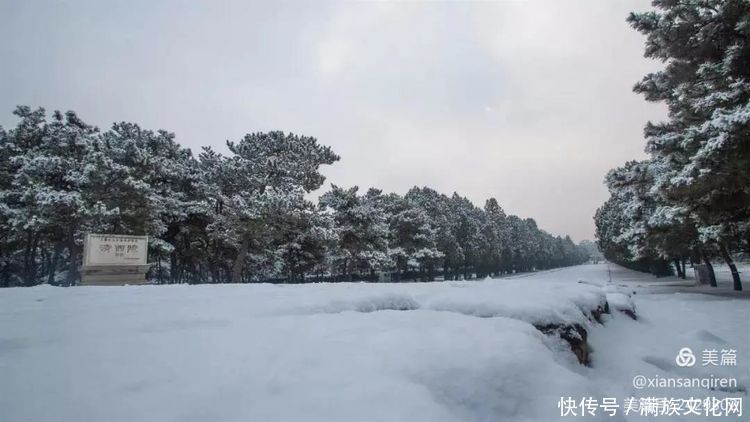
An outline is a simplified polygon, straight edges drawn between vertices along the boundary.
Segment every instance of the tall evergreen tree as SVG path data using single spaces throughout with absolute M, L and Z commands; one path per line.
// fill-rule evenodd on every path
M 740 278 L 728 252 L 735 248 L 750 250 L 750 3 L 745 0 L 710 0 L 694 1 L 654 0 L 655 11 L 631 14 L 628 20 L 634 28 L 647 36 L 645 55 L 667 63 L 663 70 L 646 75 L 634 88 L 649 101 L 663 101 L 669 108 L 669 121 L 646 125 L 647 149 L 662 169 L 654 184 L 669 206 L 681 207 L 694 219 L 703 241 L 715 245 L 732 270 L 735 289 L 741 290 Z
M 46 114 L 43 109 L 17 108 L 18 126 L 0 133 L 0 287 L 43 283 L 73 285 L 77 280 L 85 233 L 145 234 L 149 236 L 150 280 L 159 283 L 247 282 L 266 281 L 302 282 L 314 274 L 317 280 L 340 276 L 349 280 L 373 279 L 376 271 L 393 271 L 402 280 L 434 280 L 441 269 L 445 279 L 481 277 L 502 272 L 534 270 L 582 262 L 569 238 L 555 237 L 539 229 L 534 221 L 506 215 L 493 198 L 481 209 L 457 193 L 449 197 L 428 187 L 412 188 L 404 197 L 370 188 L 365 194 L 335 186 L 315 204 L 304 197 L 325 181 L 318 169 L 339 159 L 332 151 L 312 138 L 278 132 L 250 134 L 237 143 L 228 142 L 229 157 L 205 147 L 196 159 L 188 149 L 180 147 L 172 133 L 145 129 L 133 123 L 120 122 L 103 132 L 85 123 L 74 112 Z
M 376 271 L 384 270 L 390 268 L 392 264 L 388 255 L 388 223 L 386 215 L 379 203 L 379 192 L 371 191 L 365 196 L 359 196 L 357 186 L 347 189 L 332 185 L 332 189 L 320 197 L 320 204 L 332 210 L 337 240 L 334 255 L 335 264 L 346 279 L 351 280 L 355 274 L 365 274 L 372 279 Z
M 276 230 L 287 213 L 292 213 L 302 204 L 303 194 L 319 188 L 326 178 L 318 171 L 321 165 L 332 164 L 340 158 L 328 147 L 319 145 L 315 138 L 277 132 L 247 134 L 239 143 L 227 142 L 227 146 L 233 155 L 222 162 L 224 168 L 223 173 L 232 175 L 221 188 L 225 212 L 221 215 L 226 221 L 224 228 L 231 232 L 232 239 L 237 248 L 237 252 L 232 271 L 232 283 L 241 281 L 248 253 L 264 248 L 264 241 L 278 236 Z

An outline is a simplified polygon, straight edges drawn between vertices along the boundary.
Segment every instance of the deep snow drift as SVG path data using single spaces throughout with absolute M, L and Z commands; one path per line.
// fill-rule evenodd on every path
M 620 306 L 632 306 L 633 274 L 617 269 L 610 284 L 607 265 L 590 265 L 496 280 L 435 283 L 373 284 L 356 283 L 297 285 L 144 286 L 57 288 L 46 286 L 0 290 L 0 421 L 435 421 L 560 420 L 559 397 L 619 397 L 645 394 L 630 387 L 633 373 L 668 373 L 681 346 L 699 347 L 718 343 L 738 349 L 738 366 L 730 370 L 744 386 L 750 385 L 747 300 L 692 294 L 649 295 L 646 287 L 633 297 L 641 320 L 635 322 L 615 311 L 602 326 L 591 322 L 584 312 L 602 305 L 606 298 Z M 532 324 L 579 323 L 586 326 L 593 349 L 592 368 L 581 367 L 564 341 L 541 334 Z M 613 418 L 600 415 L 589 420 L 624 420 L 620 414 Z M 680 390 L 677 397 L 709 393 Z

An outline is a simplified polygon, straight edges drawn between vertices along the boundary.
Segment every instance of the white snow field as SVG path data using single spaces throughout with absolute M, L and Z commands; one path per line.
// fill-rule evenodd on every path
M 720 287 L 710 294 L 688 294 L 690 282 L 654 278 L 612 266 L 612 284 L 606 263 L 483 281 L 385 284 L 231 285 L 91 287 L 60 288 L 45 286 L 0 290 L 0 421 L 410 421 L 548 421 L 581 418 L 561 415 L 560 398 L 653 396 L 696 397 L 745 397 L 750 381 L 750 309 L 747 298 Z M 631 381 L 634 375 L 679 374 L 687 371 L 736 377 L 740 388 L 729 392 L 700 389 L 635 390 Z M 591 368 L 580 365 L 565 341 L 541 334 L 533 325 L 581 323 L 587 330 L 593 351 Z M 737 349 L 737 366 L 718 368 L 678 368 L 673 358 L 681 347 Z M 602 305 L 607 298 L 614 308 L 637 308 L 638 322 L 614 310 L 600 326 L 585 313 Z M 587 420 L 649 420 L 618 412 L 613 418 L 599 411 Z M 651 282 L 677 286 L 679 293 L 664 293 L 669 287 L 650 287 Z M 655 420 L 684 420 L 670 415 Z M 686 416 L 685 420 L 706 420 L 699 416 Z

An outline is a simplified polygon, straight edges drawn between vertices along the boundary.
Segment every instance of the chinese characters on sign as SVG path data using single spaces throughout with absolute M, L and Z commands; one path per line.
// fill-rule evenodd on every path
M 84 266 L 115 265 L 146 265 L 147 241 L 147 237 L 142 236 L 107 235 L 91 234 L 86 237 Z
M 138 253 L 138 244 L 130 245 L 114 245 L 114 252 L 113 249 L 113 245 L 106 243 L 100 245 L 99 248 L 100 252 L 107 254 L 114 253 L 116 257 L 125 257 L 127 252 L 127 255 L 132 255 Z

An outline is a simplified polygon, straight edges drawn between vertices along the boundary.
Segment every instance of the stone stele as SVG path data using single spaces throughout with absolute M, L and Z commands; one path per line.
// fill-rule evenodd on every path
M 81 285 L 113 285 L 142 284 L 146 282 L 145 276 L 149 268 L 147 260 L 148 236 L 142 236 L 100 234 L 87 234 L 84 244 L 84 250 L 83 265 L 81 269 Z

